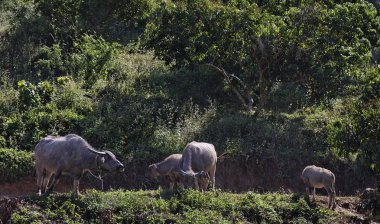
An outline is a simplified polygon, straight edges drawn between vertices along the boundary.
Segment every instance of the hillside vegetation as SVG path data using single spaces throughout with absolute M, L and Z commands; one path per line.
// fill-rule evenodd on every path
M 184 1 L 126 0 L 2 0 L 0 4 L 0 174 L 2 181 L 11 182 L 33 173 L 33 148 L 44 136 L 74 133 L 82 136 L 97 149 L 110 149 L 126 166 L 130 179 L 118 185 L 136 189 L 157 187 L 156 183 L 147 182 L 144 176 L 146 167 L 173 153 L 180 153 L 188 142 L 195 140 L 213 143 L 219 155 L 227 152 L 224 162 L 218 164 L 217 187 L 241 191 L 257 188 L 264 191 L 282 188 L 294 191 L 304 190 L 298 176 L 305 165 L 313 164 L 326 167 L 336 173 L 338 194 L 351 194 L 366 187 L 380 187 L 380 37 L 379 1 L 356 0 L 352 1 L 328 0 L 309 1 L 207 0 Z M 203 218 L 199 209 L 191 213 L 173 212 L 181 199 L 176 196 L 170 199 L 157 200 L 161 220 L 183 217 Z M 245 216 L 244 210 L 255 206 L 242 205 L 235 214 L 216 213 L 213 209 L 208 210 L 207 216 L 229 220 L 251 221 L 258 218 Z M 276 206 L 266 202 L 257 209 L 266 209 L 279 223 L 297 218 L 315 222 L 304 216 L 289 216 Z M 277 196 L 296 205 L 307 203 L 302 199 L 294 199 L 290 196 Z M 67 217 L 77 217 L 79 223 L 86 211 L 80 209 Z M 52 220 L 49 214 L 38 213 L 36 220 Z M 70 201 L 65 206 L 81 207 L 84 202 Z M 142 193 L 141 197 L 158 198 L 157 193 Z M 235 182 L 229 181 L 236 176 L 247 176 Z M 121 221 L 122 213 L 116 213 L 115 219 Z M 85 198 L 96 197 L 95 191 Z M 122 191 L 108 194 L 126 194 Z M 234 203 L 244 203 L 241 198 Z M 278 197 L 250 195 L 254 197 Z M 241 172 L 236 174 L 231 169 Z
M 309 202 L 305 198 L 294 195 L 269 194 L 261 195 L 251 192 L 243 195 L 221 192 L 204 194 L 189 190 L 174 195 L 168 192 L 148 191 L 131 192 L 127 191 L 116 191 L 104 193 L 96 191 L 90 191 L 83 197 L 75 198 L 65 194 L 40 198 L 31 198 L 22 202 L 23 206 L 17 211 L 13 213 L 10 219 L 13 223 L 36 223 L 40 222 L 47 223 L 51 222 L 68 223 L 171 223 L 282 223 L 324 223 L 333 221 L 336 217 L 333 212 Z

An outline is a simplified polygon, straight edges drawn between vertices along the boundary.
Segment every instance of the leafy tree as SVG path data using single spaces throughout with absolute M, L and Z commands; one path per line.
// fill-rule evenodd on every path
M 137 40 L 138 36 L 142 33 L 146 24 L 146 21 L 153 9 L 157 5 L 156 1 L 150 0 L 111 0 L 107 1 L 97 0 L 84 0 L 81 6 L 80 20 L 81 26 L 87 33 L 99 35 L 109 41 L 117 41 L 123 43 L 128 43 Z
M 92 85 L 99 79 L 106 79 L 109 73 L 113 68 L 114 59 L 118 52 L 119 44 L 110 44 L 106 42 L 103 38 L 98 38 L 89 35 L 85 35 L 80 41 L 74 43 L 74 48 L 73 53 L 69 55 L 69 58 L 67 62 L 68 70 L 67 72 L 74 76 L 82 77 L 88 87 Z
M 309 81 L 309 85 L 313 93 L 320 97 L 326 96 L 331 97 L 341 94 L 348 84 L 358 82 L 361 69 L 368 67 L 371 60 L 371 49 L 377 45 L 375 36 L 378 36 L 380 30 L 379 23 L 379 18 L 375 9 L 371 4 L 363 2 L 364 3 L 348 3 L 338 4 L 330 9 L 322 9 L 320 16 L 320 25 L 316 27 L 317 31 L 316 37 L 308 47 L 306 52 L 310 57 L 309 70 L 307 71 L 311 74 Z
M 155 49 L 156 54 L 169 63 L 174 60 L 178 66 L 192 66 L 197 63 L 209 66 L 223 75 L 228 86 L 236 95 L 240 101 L 247 109 L 251 109 L 253 102 L 253 89 L 250 82 L 252 77 L 259 76 L 262 89 L 260 95 L 263 101 L 267 86 L 266 77 L 271 73 L 264 71 L 268 68 L 261 66 L 264 60 L 275 61 L 279 56 L 277 43 L 269 43 L 283 31 L 284 23 L 276 17 L 262 11 L 254 4 L 242 10 L 232 6 L 225 6 L 215 5 L 207 1 L 192 1 L 186 6 L 173 7 L 165 4 L 160 10 L 153 22 L 148 25 L 146 32 L 146 45 Z M 261 55 L 264 59 L 257 60 Z
M 375 37 L 379 30 L 376 10 L 370 3 L 345 3 L 341 5 L 337 4 L 332 9 L 322 4 L 317 3 L 290 7 L 285 5 L 274 13 L 264 10 L 257 5 L 243 1 L 224 5 L 213 3 L 203 0 L 199 0 L 177 5 L 162 4 L 148 25 L 145 34 L 145 43 L 147 47 L 155 50 L 156 55 L 162 58 L 168 63 L 175 62 L 178 67 L 182 66 L 207 65 L 223 75 L 227 84 L 246 108 L 251 109 L 252 105 L 258 105 L 260 109 L 266 106 L 272 86 L 277 82 L 296 82 L 309 88 L 312 95 L 322 98 L 326 96 L 331 97 L 331 92 L 337 93 L 348 84 L 347 79 L 352 77 L 354 69 L 369 63 L 371 47 L 376 44 Z
M 352 106 L 345 117 L 333 122 L 328 126 L 329 133 L 329 143 L 340 151 L 345 157 L 349 157 L 350 154 L 355 154 L 364 159 L 377 176 L 377 184 L 380 190 L 380 152 L 379 147 L 380 143 L 379 139 L 380 133 L 380 69 L 370 71 L 363 86 L 361 99 Z

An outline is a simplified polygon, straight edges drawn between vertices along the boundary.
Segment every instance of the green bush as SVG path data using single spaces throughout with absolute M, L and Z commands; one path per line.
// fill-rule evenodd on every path
M 45 197 L 30 197 L 28 201 L 13 212 L 11 221 L 18 223 L 25 221 L 32 222 L 56 222 L 75 223 L 79 222 L 102 223 L 106 222 L 127 223 L 229 223 L 233 222 L 242 223 L 248 222 L 259 223 L 281 223 L 285 222 L 298 223 L 318 223 L 331 222 L 336 214 L 316 205 L 311 205 L 302 198 L 291 195 L 268 194 L 262 195 L 251 193 L 236 194 L 218 191 L 214 192 L 201 193 L 193 190 L 187 190 L 175 193 L 152 191 L 124 191 L 120 190 L 105 192 L 90 190 L 84 195 L 78 198 L 68 194 L 58 194 Z
M 380 69 L 379 68 L 366 71 L 363 75 L 363 80 L 365 81 L 361 87 L 360 96 L 359 98 L 352 99 L 345 104 L 342 109 L 341 116 L 331 119 L 326 126 L 326 129 L 328 134 L 327 141 L 332 147 L 337 152 L 344 157 L 349 159 L 356 158 L 363 159 L 367 165 L 375 174 L 377 178 L 377 185 L 380 186 L 380 154 L 379 145 L 380 125 L 380 97 L 379 93 L 380 89 Z
M 74 77 L 79 77 L 83 79 L 87 87 L 91 87 L 98 79 L 106 79 L 113 67 L 117 53 L 117 48 L 120 46 L 116 44 L 110 44 L 100 37 L 97 37 L 89 35 L 84 35 L 78 42 L 74 42 L 74 51 L 69 57 L 68 63 L 69 71 Z
M 59 85 L 60 86 L 56 87 L 55 93 L 52 97 L 52 102 L 56 106 L 58 110 L 69 109 L 80 114 L 88 114 L 92 111 L 93 103 L 90 93 L 82 88 L 81 84 L 76 82 L 70 77 L 58 77 L 57 80 Z
M 276 111 L 293 111 L 300 108 L 306 104 L 309 100 L 307 94 L 307 89 L 299 85 L 297 85 L 293 83 L 275 83 L 270 94 L 269 107 L 270 108 Z
M 43 80 L 50 80 L 57 76 L 64 74 L 65 70 L 63 54 L 63 50 L 59 44 L 53 44 L 52 48 L 47 46 L 42 46 L 37 52 L 35 56 L 31 59 L 33 63 L 32 62 L 32 67 L 33 71 L 36 75 L 38 77 Z
M 15 181 L 20 178 L 26 176 L 30 175 L 34 170 L 34 157 L 32 153 L 19 150 L 13 149 L 0 148 L 0 179 L 4 181 Z
M 36 208 L 31 206 L 25 206 L 21 208 L 18 211 L 12 214 L 12 223 L 22 224 L 29 223 L 37 224 L 38 223 L 43 223 L 47 221 L 46 219 L 40 210 L 36 210 Z
M 133 192 L 125 191 L 127 192 L 119 191 L 104 193 L 96 191 L 91 191 L 83 201 L 86 207 L 85 216 L 89 216 L 98 215 L 108 210 L 113 211 L 115 219 L 118 223 L 131 223 L 138 222 L 144 220 L 149 220 L 151 223 L 156 221 L 160 222 L 163 218 L 163 214 L 169 212 L 168 205 L 166 201 L 161 199 L 153 198 L 150 195 L 143 191 Z
M 230 221 L 226 219 L 224 219 L 222 215 L 217 211 L 207 210 L 202 210 L 195 209 L 191 210 L 187 211 L 189 212 L 184 213 L 182 217 L 178 221 L 178 223 L 184 224 L 199 223 L 211 223 L 215 224 L 224 223 L 230 223 Z
M 314 204 L 310 203 L 308 199 L 295 195 L 280 194 L 276 193 L 270 194 L 269 193 L 261 195 L 248 192 L 242 199 L 239 207 L 246 218 L 252 222 L 265 223 L 275 223 L 294 222 L 298 223 L 298 221 L 304 220 L 308 223 L 323 223 L 325 218 L 326 218 L 332 215 L 326 210 L 319 207 Z
M 0 116 L 4 116 L 5 115 L 10 114 L 16 110 L 17 110 L 18 105 L 19 93 L 15 87 L 13 86 L 11 81 L 6 74 L 2 74 L 0 71 Z
M 18 82 L 19 97 L 20 99 L 21 108 L 26 108 L 30 106 L 38 106 L 38 105 L 40 102 L 40 98 L 37 91 L 37 87 L 28 81 L 22 80 Z
M 282 223 L 282 219 L 281 218 L 276 212 L 274 208 L 263 200 L 260 200 L 257 195 L 251 194 L 247 194 L 247 195 L 242 201 L 240 207 L 242 212 L 249 222 L 266 223 Z

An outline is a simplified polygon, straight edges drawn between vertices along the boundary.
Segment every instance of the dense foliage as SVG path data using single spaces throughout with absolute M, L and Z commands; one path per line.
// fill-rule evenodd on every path
M 329 168 L 336 173 L 338 194 L 351 193 L 372 183 L 364 180 L 369 168 L 376 176 L 380 187 L 380 30 L 379 1 L 369 0 L 268 1 L 250 0 L 161 0 L 1 0 L 0 5 L 0 178 L 5 183 L 32 174 L 34 167 L 33 148 L 41 138 L 50 135 L 80 134 L 97 149 L 111 149 L 125 165 L 130 182 L 117 185 L 145 189 L 157 186 L 147 182 L 144 176 L 147 165 L 173 153 L 180 153 L 187 143 L 194 140 L 210 142 L 215 145 L 218 154 L 227 153 L 225 164 L 231 164 L 234 176 L 242 176 L 254 167 L 256 185 L 245 188 L 263 190 L 284 188 L 296 191 L 301 189 L 301 181 L 296 179 L 304 166 L 312 163 Z M 252 193 L 236 194 L 219 191 L 202 194 L 191 190 L 173 194 L 165 191 L 130 191 L 122 190 L 103 192 L 93 190 L 78 198 L 65 194 L 26 198 L 15 204 L 16 209 L 9 218 L 14 223 L 241 223 L 328 223 L 336 221 L 335 214 L 296 194 L 261 194 Z M 362 202 L 361 209 L 371 210 L 375 217 L 379 202 L 378 198 Z M 220 161 L 217 167 L 228 169 Z
M 112 223 L 233 223 L 239 222 L 264 223 L 324 223 L 335 220 L 334 213 L 312 203 L 303 197 L 295 195 L 267 194 L 261 195 L 251 192 L 244 194 L 238 194 L 218 192 L 204 194 L 190 190 L 176 194 L 154 191 L 117 191 L 104 193 L 96 191 L 91 191 L 78 199 L 65 194 L 40 198 L 32 198 L 26 201 L 24 206 L 13 212 L 11 219 L 11 223 L 61 222 L 65 223 L 69 222 Z
M 355 170 L 370 168 L 380 177 L 379 132 L 379 84 L 380 69 L 379 65 L 380 29 L 379 4 L 374 1 L 257 1 L 253 0 L 217 1 L 200 0 L 192 1 L 113 0 L 109 1 L 91 0 L 3 0 L 0 4 L 0 147 L 31 152 L 38 141 L 46 135 L 80 134 L 97 148 L 109 148 L 133 168 L 141 167 L 175 152 L 181 152 L 186 143 L 193 140 L 210 142 L 216 145 L 218 153 L 229 152 L 233 155 L 245 155 L 273 158 L 283 171 L 280 175 L 285 179 L 294 168 L 298 170 L 307 162 L 321 163 L 334 170 L 338 160 L 355 166 Z M 290 168 L 284 158 L 299 161 Z
M 175 61 L 177 66 L 197 64 L 203 64 L 216 66 L 224 76 L 230 88 L 236 89 L 243 88 L 238 95 L 244 106 L 248 107 L 248 98 L 254 98 L 253 106 L 257 105 L 259 101 L 261 107 L 266 106 L 270 93 L 275 83 L 295 82 L 308 92 L 305 97 L 318 98 L 337 96 L 342 94 L 351 82 L 357 82 L 355 76 L 359 68 L 366 67 L 371 59 L 371 49 L 378 46 L 378 36 L 380 31 L 379 20 L 375 7 L 367 2 L 347 3 L 337 4 L 332 7 L 318 2 L 303 4 L 296 7 L 292 4 L 286 5 L 279 5 L 276 12 L 264 9 L 256 4 L 247 1 L 233 2 L 223 5 L 204 0 L 190 1 L 183 5 L 163 4 L 146 30 L 147 46 L 153 48 L 158 56 L 168 63 Z M 256 97 L 250 95 L 258 93 Z
M 12 149 L 8 149 L 0 148 L 0 177 L 2 181 L 7 182 L 11 182 L 19 178 L 24 176 L 29 175 L 33 172 L 34 166 L 34 160 L 32 154 L 28 152 Z

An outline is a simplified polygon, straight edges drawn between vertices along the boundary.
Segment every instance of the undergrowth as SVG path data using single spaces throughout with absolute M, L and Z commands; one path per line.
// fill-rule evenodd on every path
M 91 190 L 79 197 L 74 197 L 70 194 L 55 194 L 43 197 L 34 196 L 24 200 L 23 205 L 13 212 L 11 219 L 11 223 L 139 223 L 258 223 L 324 223 L 333 221 L 336 214 L 311 202 L 303 196 L 291 194 L 268 193 L 263 195 L 252 192 L 240 194 L 219 191 L 202 193 L 192 190 L 187 190 L 175 193 L 168 191 L 125 191 L 121 190 L 106 192 Z
M 5 182 L 9 182 L 14 181 L 21 177 L 29 175 L 33 172 L 34 168 L 34 161 L 33 154 L 29 152 L 13 149 L 8 149 L 0 148 L 0 179 Z

